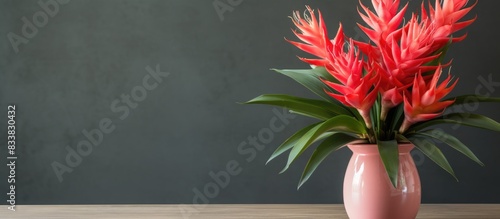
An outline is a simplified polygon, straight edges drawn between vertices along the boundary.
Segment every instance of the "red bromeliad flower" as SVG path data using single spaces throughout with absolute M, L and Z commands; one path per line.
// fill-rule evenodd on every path
M 451 35 L 471 24 L 475 19 L 459 22 L 474 6 L 466 7 L 467 0 L 449 0 L 437 1 L 434 7 L 429 4 L 429 14 L 422 3 L 421 18 L 414 14 L 404 26 L 400 28 L 407 5 L 400 11 L 396 10 L 400 4 L 400 0 L 371 0 L 375 12 L 370 11 L 367 7 L 361 4 L 365 14 L 358 12 L 370 28 L 358 25 L 369 37 L 375 45 L 362 42 L 356 42 L 361 51 L 366 54 L 371 63 L 378 66 L 378 73 L 382 79 L 380 89 L 382 96 L 382 112 L 381 119 L 384 120 L 389 110 L 403 102 L 404 91 L 411 86 L 417 72 L 434 72 L 438 66 L 426 65 L 441 55 L 438 51 L 449 43 Z M 452 43 L 463 40 L 465 36 L 457 38 L 451 38 Z M 433 77 L 423 77 L 427 81 Z
M 476 18 L 467 21 L 459 22 L 462 18 L 472 10 L 477 3 L 478 2 L 474 3 L 471 7 L 465 7 L 469 0 L 442 0 L 442 5 L 440 1 L 436 1 L 434 8 L 429 2 L 429 15 L 426 11 L 423 3 L 421 12 L 422 14 L 422 20 L 426 20 L 429 19 L 433 24 L 435 29 L 433 38 L 435 39 L 434 46 L 433 44 L 434 49 L 438 49 L 447 44 L 449 41 L 452 34 L 472 24 L 476 19 Z M 452 42 L 457 42 L 465 39 L 466 35 L 460 37 L 452 38 Z
M 328 61 L 332 61 L 332 69 L 328 69 L 329 73 L 334 77 L 340 81 L 340 84 L 322 79 L 323 82 L 328 86 L 338 92 L 338 94 L 326 91 L 328 95 L 332 97 L 347 106 L 356 108 L 365 121 L 368 128 L 371 128 L 370 111 L 377 97 L 379 84 L 379 77 L 375 74 L 375 71 L 370 71 L 365 75 L 363 74 L 363 70 L 366 65 L 360 58 L 358 53 L 357 55 L 351 38 L 349 50 L 347 53 L 332 54 L 332 59 Z
M 360 1 L 360 4 L 366 14 L 366 15 L 358 10 L 361 17 L 368 25 L 370 28 L 365 27 L 359 24 L 358 25 L 376 45 L 380 45 L 380 40 L 385 40 L 391 35 L 395 34 L 398 30 L 400 26 L 403 21 L 404 17 L 408 4 L 405 5 L 402 10 L 398 11 L 400 6 L 400 0 L 372 0 L 372 4 L 375 10 L 375 13 L 370 10 L 364 5 Z
M 428 83 L 424 80 L 421 74 L 417 74 L 414 79 L 412 91 L 405 94 L 404 101 L 405 119 L 402 126 L 401 125 L 400 133 L 404 133 L 411 125 L 415 123 L 432 119 L 438 117 L 444 112 L 445 108 L 454 103 L 454 100 L 438 102 L 444 97 L 450 93 L 459 81 L 457 80 L 450 86 L 451 78 L 450 74 L 441 84 L 437 84 L 442 73 L 442 69 L 440 65 L 433 76 L 431 81 Z
M 371 122 L 369 113 L 371 108 L 377 97 L 379 78 L 374 71 L 370 71 L 365 75 L 363 70 L 368 68 L 367 64 L 362 60 L 360 53 L 356 51 L 353 40 L 349 39 L 348 49 L 346 49 L 346 42 L 342 26 L 341 24 L 335 38 L 330 41 L 322 16 L 320 11 L 317 19 L 312 9 L 307 7 L 309 14 L 305 14 L 303 19 L 299 13 L 295 12 L 293 18 L 294 23 L 301 32 L 294 31 L 295 35 L 305 43 L 288 41 L 300 49 L 318 57 L 320 59 L 313 59 L 299 58 L 312 65 L 325 67 L 330 74 L 341 83 L 333 82 L 322 79 L 324 83 L 339 93 L 334 93 L 326 91 L 330 96 L 347 106 L 356 108 L 364 119 L 367 127 L 371 128 Z
M 397 36 L 392 36 L 390 41 L 381 40 L 379 48 L 381 57 L 376 59 L 381 61 L 380 73 L 385 79 L 381 85 L 382 101 L 382 119 L 385 119 L 388 110 L 402 103 L 404 91 L 412 84 L 414 77 L 417 72 L 423 72 L 434 71 L 438 66 L 426 66 L 425 64 L 434 60 L 440 56 L 440 54 L 433 54 L 435 50 L 432 50 L 433 40 L 433 30 L 430 22 L 418 22 L 415 14 L 408 23 Z
M 328 37 L 327 29 L 325 25 L 320 11 L 318 11 L 319 19 L 317 19 L 313 11 L 308 5 L 307 8 L 309 15 L 304 13 L 304 18 L 301 18 L 300 13 L 297 11 L 294 12 L 292 21 L 299 30 L 299 32 L 292 30 L 297 37 L 305 43 L 300 43 L 288 40 L 286 40 L 300 49 L 316 56 L 321 59 L 306 59 L 302 58 L 300 59 L 312 65 L 321 66 L 326 67 L 328 64 L 326 59 L 330 56 L 329 51 L 333 50 L 334 46 Z

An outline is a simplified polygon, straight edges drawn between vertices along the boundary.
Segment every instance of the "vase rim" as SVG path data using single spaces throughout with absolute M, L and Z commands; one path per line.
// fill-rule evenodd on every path
M 377 153 L 378 155 L 378 146 L 377 144 L 365 143 L 353 143 L 355 144 L 350 144 L 346 146 L 352 151 L 356 153 L 361 153 L 366 154 Z M 404 143 L 398 143 L 399 153 L 408 153 L 412 150 L 414 149 L 414 145 L 412 143 L 406 142 Z
M 360 143 L 355 143 L 349 144 L 347 145 L 358 146 L 377 146 L 377 144 L 375 143 L 370 143 L 358 142 Z M 398 142 L 398 146 L 415 146 L 410 142 Z

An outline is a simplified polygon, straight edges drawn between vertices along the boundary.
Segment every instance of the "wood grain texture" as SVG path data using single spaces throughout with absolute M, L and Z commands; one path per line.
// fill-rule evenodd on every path
M 241 219 L 264 218 L 279 219 L 281 218 L 302 219 L 348 219 L 345 212 L 343 205 L 291 205 L 283 204 L 281 205 L 168 205 L 35 205 L 17 206 L 17 212 L 12 212 L 7 210 L 7 206 L 1 206 L 0 213 L 0 218 L 5 219 L 30 218 L 37 219 L 108 219 L 130 219 L 134 218 L 161 219 Z M 441 204 L 437 205 L 422 205 L 421 209 L 417 218 L 420 219 L 500 219 L 500 204 L 449 204 Z

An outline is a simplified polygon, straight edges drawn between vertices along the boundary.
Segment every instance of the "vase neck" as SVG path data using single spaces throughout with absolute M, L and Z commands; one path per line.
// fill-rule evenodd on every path
M 379 154 L 378 146 L 375 144 L 354 144 L 352 145 L 348 145 L 349 148 L 353 153 L 365 155 L 374 154 Z M 399 155 L 400 154 L 405 154 L 410 153 L 410 151 L 414 148 L 413 144 L 406 143 L 404 144 L 398 144 Z

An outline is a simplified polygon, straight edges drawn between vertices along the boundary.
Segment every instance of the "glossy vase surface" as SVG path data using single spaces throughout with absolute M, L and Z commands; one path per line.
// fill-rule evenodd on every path
M 346 210 L 350 219 L 415 219 L 419 209 L 421 200 L 421 186 L 419 176 L 414 162 L 411 156 L 410 151 L 415 147 L 411 144 L 399 144 L 399 166 L 398 183 L 396 188 L 393 187 L 386 172 L 382 161 L 380 157 L 377 145 L 371 144 L 357 144 L 348 146 L 353 153 L 347 168 L 344 180 L 343 196 Z

